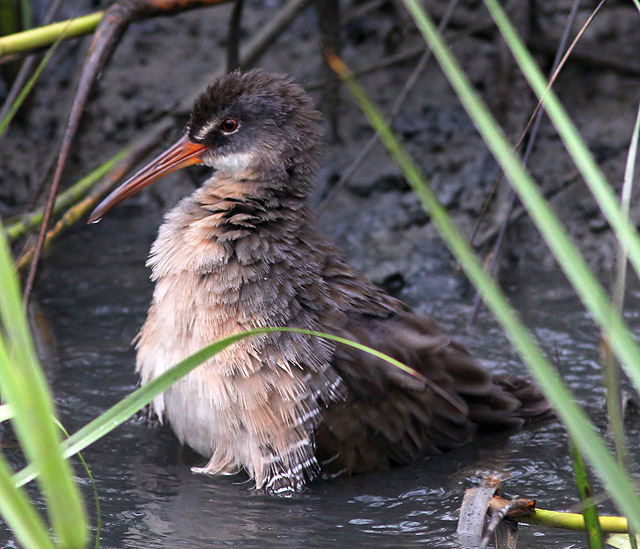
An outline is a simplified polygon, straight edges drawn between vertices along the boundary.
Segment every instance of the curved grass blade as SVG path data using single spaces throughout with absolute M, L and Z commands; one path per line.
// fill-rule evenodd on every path
M 632 479 L 615 461 L 590 421 L 575 401 L 572 394 L 560 380 L 555 369 L 541 351 L 528 331 L 519 320 L 517 315 L 493 280 L 489 277 L 462 235 L 426 183 L 415 163 L 390 130 L 379 113 L 339 59 L 334 57 L 329 59 L 334 69 L 344 80 L 372 125 L 380 134 L 382 142 L 401 168 L 408 182 L 417 194 L 439 232 L 464 269 L 470 280 L 481 293 L 487 306 L 492 312 L 532 373 L 584 454 L 595 467 L 616 502 L 635 524 L 640 525 L 640 497 L 628 488 L 634 485 Z M 462 87 L 466 98 L 473 97 L 474 107 L 484 113 L 483 122 L 489 125 L 501 144 L 500 153 L 509 155 L 505 165 L 505 171 L 510 178 L 515 170 L 524 171 L 517 163 L 508 144 L 498 130 L 495 121 L 482 109 L 470 86 L 435 30 L 432 21 L 419 22 L 419 26 L 442 66 L 447 66 L 448 75 L 458 93 Z M 415 19 L 426 18 L 417 2 L 404 0 Z
M 459 403 L 439 387 L 418 372 L 393 358 L 370 347 L 330 334 L 303 329 L 267 327 L 242 332 L 222 339 L 207 346 L 193 354 L 150 382 L 135 391 L 75 433 L 61 444 L 62 454 L 67 458 L 82 450 L 123 423 L 139 410 L 152 401 L 154 397 L 168 389 L 171 385 L 205 361 L 234 343 L 245 338 L 279 332 L 289 332 L 325 338 L 357 349 L 377 357 L 404 371 L 423 382 L 458 409 L 465 411 Z M 30 464 L 14 476 L 14 482 L 20 486 L 34 479 L 39 473 L 37 466 Z
M 79 451 L 77 455 L 89 479 L 91 485 L 96 515 L 96 526 L 95 541 L 94 548 L 98 549 L 100 545 L 100 540 L 102 524 L 102 521 L 99 495 L 97 485 L 85 459 Z M 68 439 L 69 434 L 64 426 L 55 418 L 53 419 L 58 427 L 65 435 Z
M 29 500 L 24 490 L 16 487 L 11 475 L 11 470 L 4 457 L 0 453 L 0 512 L 21 545 L 28 549 L 53 549 L 54 545 L 49 536 L 48 528 Z
M 628 251 L 630 261 L 638 275 L 640 275 L 640 237 L 632 224 L 622 211 L 611 187 L 581 137 L 578 131 L 555 94 L 548 86 L 547 81 L 501 7 L 496 0 L 483 0 L 532 89 L 543 104 L 549 118 L 558 132 L 566 148 L 587 184 L 605 217 L 611 226 L 618 240 Z
M 20 297 L 19 286 L 6 239 L 0 223 L 0 280 L 2 284 L 0 296 L 0 391 L 6 403 L 10 404 L 14 413 L 11 421 L 27 459 L 42 471 L 39 486 L 44 496 L 50 521 L 59 544 L 68 547 L 84 547 L 87 536 L 87 518 L 80 492 L 74 482 L 71 466 L 62 456 L 58 449 L 61 442 L 61 437 L 54 423 L 54 406 L 44 375 L 39 365 Z
M 29 79 L 11 106 L 6 115 L 0 122 L 0 137 L 2 135 L 35 84 L 43 70 L 57 49 L 61 41 L 62 35 L 49 49 L 30 78 Z

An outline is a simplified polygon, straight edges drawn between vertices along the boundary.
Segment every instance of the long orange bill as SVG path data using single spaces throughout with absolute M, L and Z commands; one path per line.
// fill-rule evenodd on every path
M 111 209 L 121 202 L 135 194 L 143 188 L 166 175 L 185 167 L 202 162 L 200 155 L 206 150 L 207 146 L 189 141 L 185 135 L 168 149 L 153 160 L 113 191 L 94 209 L 89 218 L 89 223 L 94 223 L 100 220 Z

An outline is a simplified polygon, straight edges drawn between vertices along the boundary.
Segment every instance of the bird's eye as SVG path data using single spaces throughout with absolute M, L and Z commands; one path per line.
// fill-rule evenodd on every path
M 221 130 L 226 133 L 232 133 L 236 131 L 239 127 L 239 123 L 234 119 L 228 118 L 223 121 L 220 125 Z

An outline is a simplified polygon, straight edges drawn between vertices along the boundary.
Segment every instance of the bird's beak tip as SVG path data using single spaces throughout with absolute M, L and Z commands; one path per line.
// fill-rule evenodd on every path
M 206 149 L 206 145 L 192 142 L 185 135 L 172 146 L 149 163 L 108 195 L 93 211 L 89 216 L 88 223 L 98 223 L 105 214 L 118 204 L 153 182 L 173 172 L 185 167 L 202 162 L 201 155 Z

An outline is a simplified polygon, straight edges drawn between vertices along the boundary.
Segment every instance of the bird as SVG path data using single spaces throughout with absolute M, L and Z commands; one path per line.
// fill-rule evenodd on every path
M 301 491 L 315 478 L 372 472 L 408 463 L 461 446 L 479 433 L 517 428 L 548 413 L 549 406 L 536 386 L 524 378 L 493 375 L 462 346 L 442 333 L 431 318 L 416 313 L 348 265 L 338 247 L 319 234 L 307 199 L 313 185 L 322 134 L 319 114 L 303 88 L 286 76 L 255 69 L 245 72 L 235 71 L 217 79 L 196 99 L 182 138 L 103 199 L 88 220 L 95 223 L 117 204 L 168 173 L 200 163 L 214 170 L 210 177 L 166 215 L 147 260 L 155 287 L 147 317 L 137 337 L 136 369 L 144 385 L 210 342 L 246 330 L 265 327 L 287 327 L 326 332 L 375 349 L 416 370 L 416 377 L 367 352 L 318 337 L 290 332 L 276 332 L 241 340 L 206 361 L 154 399 L 150 406 L 161 422 L 168 422 L 179 440 L 209 460 L 206 465 L 193 471 L 217 476 L 245 471 L 260 491 L 287 498 Z

